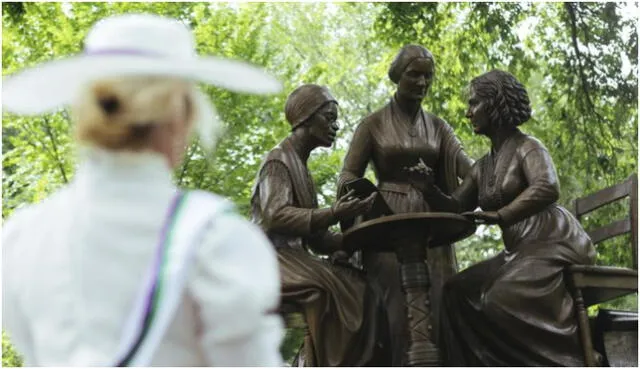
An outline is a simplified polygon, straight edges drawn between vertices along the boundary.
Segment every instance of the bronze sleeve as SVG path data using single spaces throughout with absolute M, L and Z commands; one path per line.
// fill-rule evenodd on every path
M 547 150 L 540 148 L 536 148 L 525 153 L 521 160 L 521 164 L 524 175 L 529 186 L 521 193 L 509 204 L 497 211 L 498 212 L 504 224 L 509 225 L 516 223 L 538 212 L 557 201 L 559 197 L 559 184 L 553 162 Z

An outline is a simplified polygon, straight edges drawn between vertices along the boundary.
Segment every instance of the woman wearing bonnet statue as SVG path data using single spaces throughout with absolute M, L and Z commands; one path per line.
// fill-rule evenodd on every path
M 330 207 L 319 208 L 315 185 L 307 167 L 307 162 L 312 151 L 320 147 L 331 147 L 337 135 L 338 103 L 326 87 L 307 83 L 295 89 L 289 96 L 285 105 L 285 117 L 292 127 L 291 133 L 267 154 L 258 172 L 251 202 L 254 222 L 264 230 L 277 251 L 282 289 L 282 303 L 295 306 L 302 311 L 308 326 L 312 347 L 305 347 L 305 366 L 348 366 L 385 365 L 379 343 L 387 336 L 383 332 L 386 327 L 385 314 L 378 291 L 372 288 L 359 271 L 332 260 L 348 257 L 342 247 L 342 234 L 331 231 L 329 226 L 364 213 L 371 207 L 373 195 L 365 199 L 351 198 L 353 193 L 347 193 Z M 321 258 L 315 255 L 330 255 L 331 259 Z

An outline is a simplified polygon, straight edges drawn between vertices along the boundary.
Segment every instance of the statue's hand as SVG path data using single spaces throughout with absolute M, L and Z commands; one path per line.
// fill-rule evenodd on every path
M 364 199 L 360 199 L 354 196 L 355 191 L 351 190 L 340 198 L 331 208 L 334 215 L 339 221 L 343 221 L 351 219 L 359 215 L 367 213 L 371 209 L 377 193 L 373 193 Z
M 497 211 L 480 211 L 478 212 L 464 212 L 460 214 L 467 217 L 473 219 L 476 223 L 483 224 L 498 224 L 501 222 L 501 218 Z
M 424 161 L 420 158 L 418 163 L 414 166 L 408 167 L 403 168 L 408 174 L 409 183 L 423 193 L 429 190 L 435 183 L 435 175 L 432 169 L 424 163 Z

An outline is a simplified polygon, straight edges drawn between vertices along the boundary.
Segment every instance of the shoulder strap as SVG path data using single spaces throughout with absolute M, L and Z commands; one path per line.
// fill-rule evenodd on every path
M 125 327 L 116 359 L 116 366 L 148 366 L 168 327 L 181 301 L 185 284 L 198 241 L 202 236 L 207 224 L 214 219 L 215 214 L 232 209 L 231 205 L 217 197 L 202 191 L 191 191 L 189 192 L 179 192 L 175 195 L 166 218 L 158 243 L 156 255 L 149 268 Z

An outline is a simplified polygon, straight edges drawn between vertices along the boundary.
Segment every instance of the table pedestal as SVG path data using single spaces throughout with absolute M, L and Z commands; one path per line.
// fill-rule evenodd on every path
M 459 214 L 431 212 L 422 213 L 406 213 L 390 215 L 360 223 L 345 232 L 343 242 L 348 250 L 365 250 L 383 252 L 395 252 L 400 264 L 401 284 L 405 297 L 408 331 L 407 365 L 412 366 L 441 366 L 442 362 L 439 349 L 433 341 L 432 318 L 429 291 L 430 283 L 428 266 L 426 262 L 426 249 L 447 245 L 472 234 L 475 229 L 475 224 Z
M 409 335 L 408 339 L 407 362 L 408 366 L 442 366 L 438 347 L 434 344 L 431 320 L 431 308 L 429 292 L 430 284 L 428 266 L 425 262 L 426 254 L 425 241 L 419 238 L 405 239 L 401 248 L 395 249 L 400 263 L 401 282 L 407 308 L 408 331 Z

